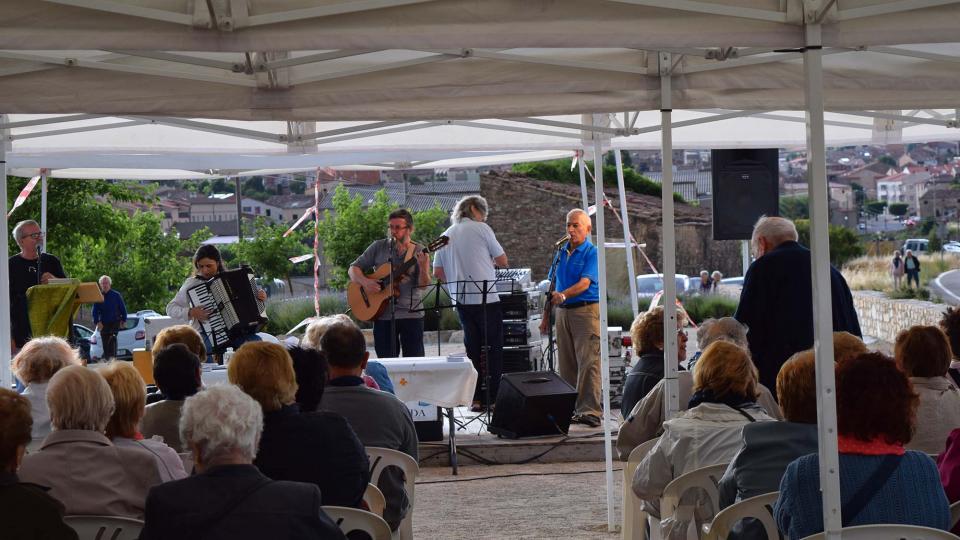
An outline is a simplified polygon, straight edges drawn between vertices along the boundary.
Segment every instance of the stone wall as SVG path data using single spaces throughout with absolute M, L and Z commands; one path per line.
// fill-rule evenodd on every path
M 900 331 L 915 325 L 938 325 L 943 313 L 947 309 L 946 305 L 917 300 L 889 299 L 882 293 L 874 291 L 853 291 L 853 299 L 863 334 L 892 344 Z
M 579 188 L 575 186 L 543 182 L 510 175 L 483 175 L 481 182 L 481 193 L 488 201 L 490 209 L 488 220 L 508 256 L 511 267 L 528 267 L 534 270 L 535 279 L 543 279 L 548 271 L 555 242 L 565 234 L 565 216 L 567 211 L 581 205 Z M 740 244 L 735 241 L 712 241 L 711 217 L 708 210 L 682 204 L 676 204 L 677 272 L 698 277 L 700 269 L 717 270 L 728 276 L 741 274 Z M 659 198 L 628 193 L 627 200 L 631 231 L 639 242 L 647 244 L 645 251 L 657 269 L 661 270 L 661 214 Z M 625 267 L 624 250 L 611 248 L 607 250 L 609 265 L 608 279 L 615 282 L 625 280 L 627 271 L 613 268 L 614 263 Z M 623 241 L 622 225 L 611 210 L 607 209 L 605 215 L 607 241 Z M 652 273 L 648 266 L 638 255 L 635 264 L 636 274 Z M 619 212 L 619 203 L 616 193 L 608 190 L 608 196 Z M 623 274 L 615 280 L 614 271 Z M 614 282 L 610 290 L 619 289 Z M 592 187 L 589 198 L 593 200 Z

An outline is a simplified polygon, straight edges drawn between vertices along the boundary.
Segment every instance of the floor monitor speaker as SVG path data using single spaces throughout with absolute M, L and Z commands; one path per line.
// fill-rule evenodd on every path
M 712 151 L 713 240 L 750 240 L 755 222 L 762 216 L 779 216 L 779 197 L 778 148 L 770 149 L 729 149 Z
M 533 372 L 504 374 L 500 384 L 492 421 L 489 427 L 489 432 L 512 439 L 523 437 L 567 434 L 577 396 L 576 390 L 552 371 Z

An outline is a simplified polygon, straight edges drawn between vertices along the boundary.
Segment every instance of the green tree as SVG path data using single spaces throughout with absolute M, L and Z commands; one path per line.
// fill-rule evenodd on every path
M 289 182 L 289 188 L 291 193 L 301 195 L 305 193 L 306 187 L 306 183 L 301 180 L 293 180 Z
M 873 201 L 868 201 L 865 206 L 867 212 L 875 216 L 882 214 L 884 210 L 887 206 L 887 202 L 880 200 Z
M 878 160 L 879 162 L 890 166 L 895 168 L 898 167 L 897 161 L 892 157 L 888 155 L 883 155 Z
M 580 185 L 579 173 L 575 168 L 571 170 L 569 160 L 554 160 L 550 161 L 514 164 L 512 171 L 534 178 L 555 182 L 576 185 Z M 653 196 L 659 198 L 661 194 L 661 186 L 638 173 L 634 170 L 624 167 L 624 183 L 626 191 Z M 616 189 L 618 180 L 615 167 L 607 165 L 603 169 L 604 187 Z M 674 200 L 681 202 L 686 202 L 680 194 L 674 192 Z M 587 163 L 588 167 L 593 168 L 592 163 Z
M 851 186 L 854 196 L 855 203 L 858 209 L 862 208 L 866 201 L 866 194 L 863 186 L 855 182 L 851 182 Z
M 936 227 L 934 227 L 929 231 L 928 240 L 928 248 L 929 252 L 933 253 L 940 252 L 943 246 L 942 241 L 937 233 Z
M 855 232 L 845 227 L 830 224 L 829 229 L 830 259 L 834 266 L 839 267 L 848 260 L 855 258 L 864 254 L 864 249 L 859 240 Z M 795 221 L 798 233 L 800 243 L 806 246 L 810 246 L 810 221 L 807 219 L 800 219 Z
M 294 266 L 289 260 L 290 257 L 301 255 L 306 251 L 304 240 L 308 233 L 308 229 L 302 228 L 295 231 L 287 238 L 282 235 L 290 228 L 284 224 L 270 224 L 262 217 L 258 217 L 253 224 L 254 235 L 252 240 L 242 240 L 236 247 L 237 260 L 238 264 L 245 264 L 250 266 L 257 275 L 272 279 L 285 279 L 289 284 L 288 290 L 292 291 L 291 272 Z
M 908 210 L 908 206 L 907 203 L 896 202 L 888 204 L 888 210 L 890 214 L 897 217 L 901 217 L 907 214 Z
M 440 236 L 442 232 L 446 229 L 449 216 L 439 205 L 439 203 L 435 203 L 434 207 L 427 210 L 414 213 L 415 231 L 413 235 L 413 240 L 418 243 L 425 245 Z
M 792 220 L 803 219 L 809 219 L 809 205 L 808 196 L 802 195 L 794 196 L 781 197 L 779 201 L 779 210 L 781 216 Z

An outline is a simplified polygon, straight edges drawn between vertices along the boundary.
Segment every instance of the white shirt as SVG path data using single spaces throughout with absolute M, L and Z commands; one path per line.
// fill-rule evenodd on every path
M 31 407 L 31 415 L 33 422 L 31 437 L 34 440 L 41 440 L 51 433 L 51 423 L 49 409 L 46 400 L 46 395 L 48 382 L 41 383 L 32 383 L 28 384 L 22 394 L 25 397 L 30 401 Z
M 499 297 L 494 286 L 496 275 L 493 259 L 505 254 L 490 226 L 483 222 L 475 221 L 469 218 L 463 218 L 460 222 L 447 229 L 443 234 L 450 239 L 449 244 L 437 252 L 433 265 L 434 268 L 442 268 L 448 283 L 458 282 L 449 290 L 455 302 L 466 304 L 481 304 L 483 300 L 482 281 L 488 281 L 486 303 L 499 302 Z

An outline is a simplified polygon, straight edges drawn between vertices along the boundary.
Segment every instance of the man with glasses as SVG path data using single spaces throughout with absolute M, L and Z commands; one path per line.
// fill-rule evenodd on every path
M 407 210 L 402 208 L 391 212 L 388 219 L 389 227 L 387 237 L 373 242 L 351 265 L 348 271 L 350 279 L 368 291 L 376 292 L 382 290 L 378 281 L 369 278 L 364 274 L 390 261 L 396 269 L 413 257 L 417 262 L 410 267 L 399 284 L 399 297 L 374 322 L 374 334 L 375 348 L 378 358 L 400 357 L 418 357 L 424 356 L 423 333 L 423 311 L 410 311 L 419 309 L 423 293 L 423 288 L 430 284 L 430 256 L 424 252 L 422 247 L 412 242 L 411 237 L 414 231 L 413 215 Z
M 13 236 L 21 250 L 18 254 L 11 256 L 9 260 L 9 279 L 12 351 L 17 351 L 32 337 L 27 308 L 27 289 L 37 284 L 47 284 L 51 278 L 65 278 L 66 275 L 58 258 L 41 251 L 44 240 L 44 234 L 36 221 L 26 220 L 18 223 L 13 230 Z

